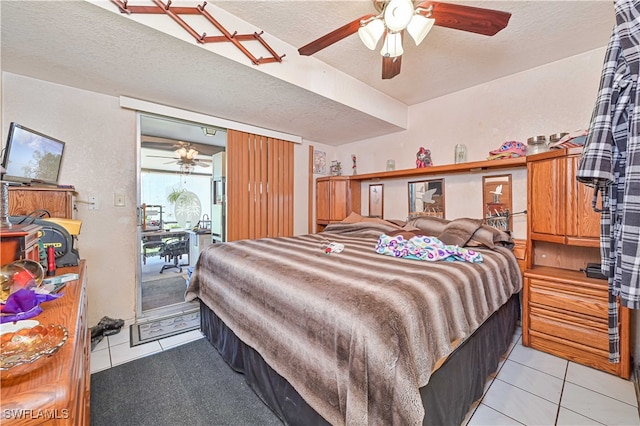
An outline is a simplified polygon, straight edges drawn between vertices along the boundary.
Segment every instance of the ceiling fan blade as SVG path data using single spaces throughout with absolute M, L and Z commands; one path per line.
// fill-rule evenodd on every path
M 447 3 L 443 3 L 432 1 L 426 1 L 419 4 L 417 7 L 426 9 L 433 5 L 431 17 L 435 19 L 435 25 L 489 36 L 493 36 L 498 32 L 506 27 L 512 14 L 510 13 L 501 11 Z
M 317 39 L 298 49 L 300 55 L 309 56 L 357 32 L 360 27 L 360 22 L 376 15 L 368 14 L 356 19 L 341 27 Z
M 401 67 L 401 58 L 403 57 L 399 56 L 394 58 L 390 57 L 383 57 L 382 66 L 382 79 L 390 79 L 394 77 L 400 73 Z
M 177 160 L 177 157 L 162 156 L 156 155 L 145 155 L 146 157 L 163 158 L 172 159 Z

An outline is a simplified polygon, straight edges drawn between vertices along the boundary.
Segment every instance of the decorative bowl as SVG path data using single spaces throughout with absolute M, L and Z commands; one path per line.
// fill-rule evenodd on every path
M 0 336 L 0 378 L 4 379 L 21 375 L 32 371 L 43 365 L 48 358 L 60 349 L 68 339 L 68 331 L 64 326 L 51 324 L 46 326 L 41 325 L 37 325 L 31 328 L 25 328 L 12 332 L 5 333 Z
M 40 286 L 44 277 L 44 269 L 39 263 L 32 260 L 23 259 L 11 262 L 4 265 L 0 268 L 0 301 L 5 302 L 10 294 L 22 288 L 28 289 Z
M 21 259 L 11 262 L 14 264 L 22 267 L 27 270 L 32 274 L 37 286 L 40 286 L 45 276 L 45 272 L 43 267 L 40 263 L 33 260 L 27 259 Z

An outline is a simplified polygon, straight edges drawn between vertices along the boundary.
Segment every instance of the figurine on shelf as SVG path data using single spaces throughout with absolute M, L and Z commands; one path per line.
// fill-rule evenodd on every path
M 341 164 L 339 161 L 335 160 L 333 160 L 330 167 L 332 177 L 333 176 L 341 176 L 342 173 Z
M 430 166 L 432 166 L 431 154 L 430 150 L 423 148 L 425 147 L 420 147 L 420 148 L 416 155 L 417 159 L 416 160 L 416 167 L 418 168 L 422 168 Z
M 353 175 L 357 175 L 357 168 L 356 157 L 353 153 L 351 156 L 352 162 L 352 173 Z

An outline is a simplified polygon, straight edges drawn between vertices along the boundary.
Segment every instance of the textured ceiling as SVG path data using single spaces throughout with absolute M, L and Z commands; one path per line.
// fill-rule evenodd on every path
M 138 23 L 133 20 L 83 1 L 31 1 L 1 0 L 0 5 L 2 67 L 4 71 L 115 96 L 128 96 L 301 136 L 306 139 L 335 145 L 399 131 L 401 127 L 350 106 L 263 72 L 264 67 L 278 67 L 284 64 L 244 65 Z M 513 13 L 508 27 L 492 38 L 439 27 L 435 27 L 419 48 L 406 40 L 401 74 L 392 80 L 381 80 L 380 55 L 365 48 L 355 34 L 317 53 L 314 57 L 407 105 L 411 105 L 524 70 L 606 45 L 614 22 L 612 1 L 465 1 L 459 3 L 502 10 Z M 276 38 L 297 48 L 346 23 L 374 10 L 370 1 L 273 1 L 218 1 L 210 2 L 265 32 L 265 38 Z M 129 4 L 151 4 L 150 0 L 130 0 Z M 173 3 L 197 5 L 196 0 Z

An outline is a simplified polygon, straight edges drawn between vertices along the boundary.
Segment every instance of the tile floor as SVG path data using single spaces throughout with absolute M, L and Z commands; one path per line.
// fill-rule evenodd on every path
M 637 400 L 633 383 L 599 371 L 535 350 L 522 346 L 520 328 L 515 334 L 510 348 L 500 365 L 497 372 L 488 379 L 483 397 L 474 403 L 462 425 L 640 425 Z M 91 354 L 91 369 L 92 373 L 202 338 L 202 334 L 196 330 L 135 347 L 129 347 L 129 328 L 127 324 L 119 334 L 106 337 Z

